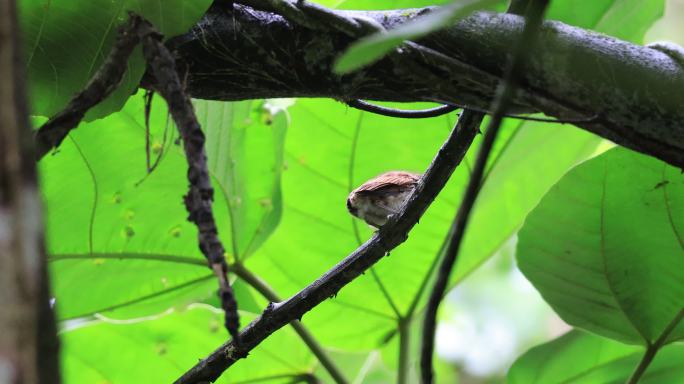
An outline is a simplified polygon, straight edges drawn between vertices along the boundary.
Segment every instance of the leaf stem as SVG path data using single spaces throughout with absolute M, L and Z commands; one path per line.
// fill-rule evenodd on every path
M 654 344 L 650 344 L 647 348 L 645 353 L 637 366 L 634 371 L 629 378 L 626 383 L 629 384 L 636 384 L 644 373 L 652 361 L 656 354 L 658 349 Z
M 399 342 L 398 374 L 397 381 L 398 384 L 404 384 L 408 383 L 409 360 L 410 354 L 409 348 L 410 344 L 410 331 L 409 327 L 411 319 L 412 318 L 409 317 L 405 318 L 400 318 L 398 322 Z
M 653 360 L 656 354 L 666 342 L 668 337 L 684 317 L 684 308 L 680 310 L 680 311 L 668 325 L 656 341 L 648 344 L 645 353 L 637 366 L 626 382 L 626 384 L 637 384 Z

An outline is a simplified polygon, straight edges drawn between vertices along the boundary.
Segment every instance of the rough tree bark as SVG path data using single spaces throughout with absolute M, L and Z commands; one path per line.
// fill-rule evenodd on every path
M 0 84 L 0 383 L 59 383 L 56 328 L 52 311 L 49 306 L 48 285 L 42 228 L 41 207 L 38 190 L 32 139 L 24 90 L 24 74 L 23 63 L 18 52 L 16 8 L 13 0 L 0 0 Z
M 232 7 L 218 1 L 189 33 L 169 41 L 185 74 L 188 92 L 197 99 L 232 100 L 272 97 L 324 97 L 342 100 L 361 99 L 400 101 L 432 101 L 488 110 L 513 42 L 522 30 L 523 18 L 511 14 L 476 13 L 445 30 L 420 40 L 420 44 L 448 56 L 449 62 L 440 61 L 411 49 L 398 50 L 379 62 L 358 72 L 343 76 L 331 73 L 331 64 L 353 39 L 333 30 L 314 30 L 291 23 L 279 15 L 236 4 Z M 684 83 L 684 71 L 677 61 L 662 52 L 549 20 L 541 28 L 539 48 L 533 52 L 520 88 L 513 101 L 514 109 L 520 112 L 540 112 L 563 119 L 588 118 L 587 122 L 576 125 L 630 148 L 659 158 L 677 166 L 684 167 Z M 425 9 L 363 12 L 347 11 L 342 14 L 372 18 L 388 29 L 431 10 Z

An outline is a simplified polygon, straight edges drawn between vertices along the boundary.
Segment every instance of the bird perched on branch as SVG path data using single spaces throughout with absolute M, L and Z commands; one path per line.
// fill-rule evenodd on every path
M 353 215 L 363 220 L 370 225 L 376 228 L 383 226 L 387 221 L 391 215 L 398 213 L 400 208 L 411 193 L 414 190 L 421 175 L 419 174 L 402 171 L 391 171 L 382 174 L 364 183 L 349 194 L 346 204 L 349 212 Z

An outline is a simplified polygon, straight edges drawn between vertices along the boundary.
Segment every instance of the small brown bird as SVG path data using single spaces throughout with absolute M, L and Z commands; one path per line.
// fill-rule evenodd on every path
M 384 225 L 392 214 L 396 214 L 410 194 L 414 190 L 421 175 L 419 174 L 402 171 L 391 171 L 382 174 L 366 182 L 354 190 L 350 193 L 346 202 L 348 211 L 353 215 L 365 221 L 372 226 L 378 228 Z

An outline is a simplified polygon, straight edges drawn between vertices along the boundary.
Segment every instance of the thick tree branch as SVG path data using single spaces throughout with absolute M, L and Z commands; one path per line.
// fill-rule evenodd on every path
M 244 328 L 240 335 L 242 345 L 236 346 L 232 341 L 221 346 L 208 357 L 197 364 L 176 381 L 175 384 L 201 383 L 215 380 L 228 368 L 271 334 L 295 319 L 300 319 L 303 315 L 326 299 L 333 296 L 343 287 L 372 266 L 390 251 L 406 240 L 409 232 L 446 183 L 456 166 L 460 163 L 478 131 L 483 115 L 469 113 L 462 116 L 403 208 L 399 214 L 394 216 L 369 240 L 318 279 L 284 302 L 269 305 L 262 315 Z
M 522 31 L 523 19 L 514 15 L 478 13 L 441 32 L 432 34 L 418 42 L 425 50 L 409 45 L 366 69 L 344 76 L 331 73 L 332 62 L 355 38 L 332 28 L 326 31 L 289 21 L 277 14 L 260 11 L 236 3 L 232 9 L 217 2 L 191 32 L 169 42 L 187 76 L 187 89 L 193 97 L 220 100 L 233 100 L 269 97 L 325 97 L 343 100 L 360 99 L 396 101 L 431 101 L 472 107 L 477 110 L 488 110 L 512 45 Z M 684 71 L 673 59 L 661 52 L 549 20 L 542 25 L 539 47 L 534 51 L 520 88 L 512 101 L 513 112 L 541 112 L 562 120 L 575 119 L 581 127 L 625 146 L 656 157 L 684 168 L 684 92 Z M 351 18 L 374 20 L 388 30 L 431 9 L 366 12 L 336 11 Z M 443 56 L 426 55 L 425 48 Z

